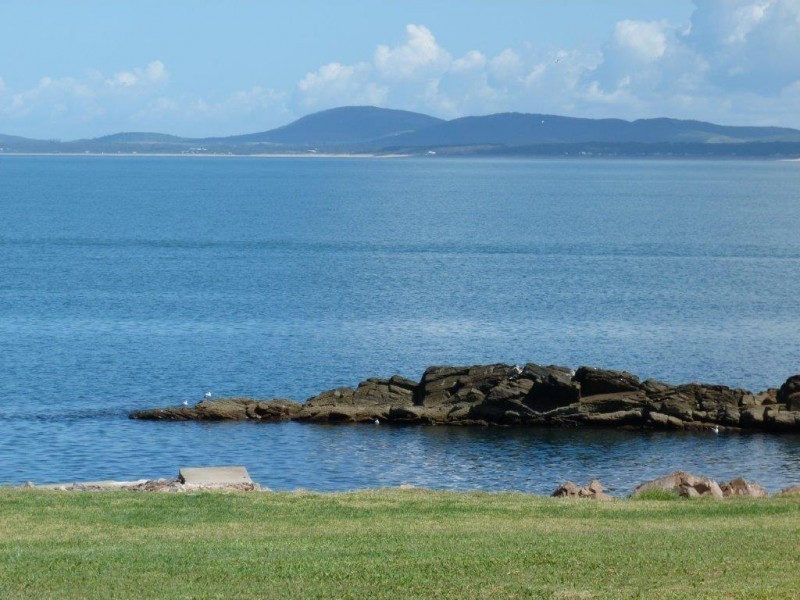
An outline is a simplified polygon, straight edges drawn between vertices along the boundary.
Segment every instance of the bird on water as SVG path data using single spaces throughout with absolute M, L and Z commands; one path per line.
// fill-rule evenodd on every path
M 212 398 L 212 392 L 210 391 L 206 391 L 204 395 L 204 399 L 209 400 Z

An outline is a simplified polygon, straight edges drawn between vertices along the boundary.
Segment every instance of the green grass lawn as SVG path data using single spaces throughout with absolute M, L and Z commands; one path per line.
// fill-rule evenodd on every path
M 416 490 L 381 490 L 342 494 L 258 493 L 149 494 L 128 492 L 82 493 L 0 490 L 0 598 L 254 598 L 771 598 L 800 598 L 800 497 L 714 501 L 623 500 L 603 503 L 586 500 L 561 500 L 517 494 L 451 493 Z

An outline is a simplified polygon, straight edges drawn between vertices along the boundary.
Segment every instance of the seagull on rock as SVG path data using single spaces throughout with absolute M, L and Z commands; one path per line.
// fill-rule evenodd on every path
M 212 397 L 212 392 L 210 391 L 206 391 L 204 395 L 204 399 L 206 400 L 210 400 Z

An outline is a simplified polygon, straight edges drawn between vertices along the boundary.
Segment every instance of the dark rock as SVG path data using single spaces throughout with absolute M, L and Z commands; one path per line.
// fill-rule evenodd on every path
M 582 413 L 608 413 L 636 409 L 640 409 L 646 406 L 647 397 L 641 392 L 629 392 L 625 393 L 614 393 L 594 395 L 580 400 L 579 406 Z
M 749 408 L 755 406 L 760 406 L 762 403 L 761 399 L 757 398 L 757 396 L 751 393 L 746 393 L 740 401 L 740 409 Z
M 396 375 L 389 379 L 370 378 L 360 383 L 356 389 L 345 387 L 330 390 L 308 399 L 302 409 L 296 416 L 297 419 L 314 422 L 365 422 L 389 419 L 392 407 L 408 407 L 413 405 L 413 393 L 416 383 Z
M 369 379 L 359 384 L 354 393 L 353 400 L 354 404 L 361 406 L 375 405 L 404 406 L 413 406 L 413 394 L 417 383 L 395 375 L 389 379 Z
M 302 407 L 302 404 L 286 399 L 276 399 L 266 402 L 256 402 L 247 406 L 246 410 L 248 418 L 270 422 L 276 422 L 290 420 L 297 414 Z
M 307 400 L 306 405 L 310 407 L 339 406 L 358 406 L 362 407 L 371 406 L 409 406 L 413 404 L 413 394 L 417 383 L 398 376 L 394 376 L 390 379 L 370 378 L 360 383 L 356 389 L 345 387 L 338 388 L 324 392 Z
M 733 427 L 738 427 L 740 423 L 741 413 L 739 409 L 734 407 L 727 407 L 717 412 L 717 422 L 722 425 Z
M 393 407 L 389 410 L 388 419 L 391 422 L 397 422 L 418 423 L 426 421 L 425 410 L 423 407 L 413 406 L 399 406 L 397 407 Z
M 648 397 L 660 397 L 673 391 L 674 387 L 659 381 L 651 379 L 646 379 L 641 385 L 642 389 Z
M 693 383 L 675 387 L 676 391 L 694 401 L 699 411 L 707 412 L 711 416 L 721 412 L 729 408 L 738 408 L 741 404 L 746 395 L 751 395 L 746 390 L 738 389 L 733 389 L 726 386 L 699 384 Z
M 429 407 L 446 406 L 461 407 L 457 419 L 473 420 L 498 424 L 517 424 L 536 422 L 541 415 L 557 408 L 575 403 L 579 398 L 578 386 L 571 380 L 571 370 L 557 366 L 544 367 L 528 363 L 523 369 L 500 364 L 495 365 L 463 367 L 432 367 L 427 370 L 415 392 L 414 403 L 419 406 Z
M 778 403 L 777 397 L 778 395 L 778 389 L 774 388 L 769 388 L 769 389 L 759 393 L 755 397 L 756 403 L 759 405 L 773 405 Z
M 764 423 L 764 418 L 766 410 L 765 406 L 752 406 L 741 411 L 740 426 L 746 428 L 760 428 Z
M 658 411 L 662 413 L 679 419 L 685 421 L 691 421 L 696 419 L 697 404 L 694 398 L 676 391 L 673 391 L 664 398 L 658 406 Z
M 777 393 L 777 402 L 786 405 L 787 409 L 791 411 L 800 411 L 800 375 L 794 375 L 786 380 Z
M 764 414 L 764 424 L 766 428 L 777 431 L 797 431 L 800 427 L 800 411 L 791 411 L 783 410 L 778 407 L 768 407 Z
M 586 397 L 594 395 L 637 391 L 643 388 L 638 377 L 632 374 L 624 371 L 603 370 L 598 368 L 582 366 L 576 372 L 574 378 L 580 385 L 580 391 L 581 397 Z
M 317 408 L 333 406 L 351 406 L 355 404 L 355 389 L 348 387 L 341 387 L 335 389 L 329 390 L 308 399 L 305 404 L 307 408 Z
M 526 365 L 520 377 L 529 379 L 533 384 L 523 403 L 533 411 L 543 413 L 574 404 L 580 400 L 580 389 L 577 383 L 572 380 L 572 371 L 565 367 L 553 366 L 544 367 L 530 363 Z
M 674 386 L 653 380 L 640 381 L 628 372 L 582 367 L 575 373 L 567 367 L 528 363 L 523 367 L 500 364 L 465 366 L 436 366 L 426 370 L 419 384 L 399 376 L 367 379 L 354 388 L 344 387 L 326 391 L 310 398 L 303 404 L 281 399 L 267 401 L 239 398 L 204 401 L 193 407 L 171 407 L 131 413 L 133 419 L 170 420 L 247 420 L 267 422 L 289 420 L 316 422 L 383 422 L 432 424 L 526 426 L 541 425 L 566 427 L 582 425 L 708 430 L 712 425 L 728 429 L 745 428 L 778 431 L 800 431 L 800 410 L 791 410 L 800 407 L 800 374 L 788 379 L 780 389 L 770 389 L 755 395 L 745 390 L 697 383 Z
M 485 402 L 492 403 L 503 402 L 513 400 L 522 400 L 527 396 L 534 384 L 533 380 L 516 378 L 504 380 L 500 382 L 494 387 L 489 390 L 485 397 Z
M 484 399 L 490 390 L 509 377 L 512 373 L 512 367 L 500 364 L 495 365 L 462 367 L 445 367 L 441 366 L 429 367 L 425 372 L 420 383 L 414 391 L 414 404 L 422 406 L 434 406 L 444 404 L 454 404 L 464 402 L 478 402 Z

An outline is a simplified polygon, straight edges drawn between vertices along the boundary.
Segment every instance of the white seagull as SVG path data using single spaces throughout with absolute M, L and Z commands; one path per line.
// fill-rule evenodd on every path
M 182 403 L 182 404 L 184 407 L 188 407 L 189 403 L 187 400 L 184 400 Z
M 715 425 L 711 427 L 711 431 L 715 434 L 719 434 L 719 432 L 720 430 L 718 425 Z
M 374 421 L 375 426 L 376 425 L 379 425 L 380 423 L 379 419 L 376 418 Z
M 206 391 L 204 395 L 204 397 L 207 401 L 208 400 L 212 398 L 212 392 L 210 391 Z

